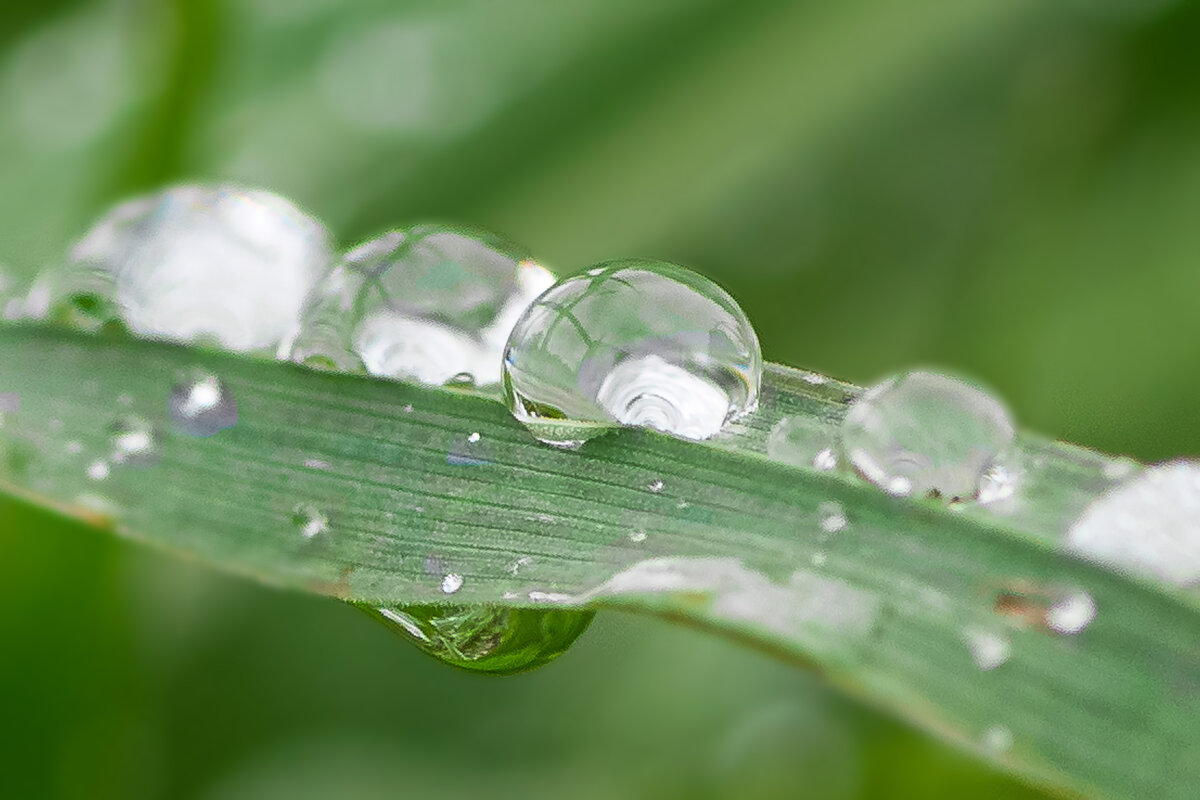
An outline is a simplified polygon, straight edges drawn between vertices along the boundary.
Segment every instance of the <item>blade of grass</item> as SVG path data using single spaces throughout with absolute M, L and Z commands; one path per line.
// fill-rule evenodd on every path
M 296 367 L 153 343 L 9 326 L 0 328 L 0 389 L 7 399 L 0 426 L 0 490 L 128 536 L 270 584 L 366 603 L 483 603 L 530 607 L 577 605 L 648 612 L 713 629 L 805 663 L 847 690 L 1039 783 L 1103 796 L 1187 797 L 1200 773 L 1200 627 L 1194 595 L 1073 560 L 1060 547 L 1064 525 L 1106 484 L 1101 455 L 1025 437 L 1018 458 L 1025 475 L 1018 503 L 1000 513 L 890 497 L 846 473 L 784 463 L 767 452 L 771 430 L 784 419 L 799 419 L 829 440 L 856 388 L 782 367 L 770 367 L 760 412 L 744 425 L 709 443 L 691 443 L 648 432 L 621 431 L 569 453 L 542 446 L 487 397 L 308 371 Z M 239 424 L 208 439 L 183 436 L 169 428 L 168 393 L 179 371 L 200 367 L 221 376 L 238 401 Z M 1099 610 L 1095 621 L 1076 636 L 1056 635 L 1025 611 L 1019 600 L 1060 587 L 1088 592 Z M 153 463 L 110 463 L 110 426 L 128 413 L 148 419 L 160 431 Z M 1008 657 L 982 670 L 970 645 L 982 636 L 1008 649 Z M 299 503 L 321 509 L 328 530 L 306 537 L 294 517 Z M 833 502 L 848 524 L 833 534 L 821 526 Z M 463 576 L 462 588 L 448 597 L 440 587 L 448 571 Z

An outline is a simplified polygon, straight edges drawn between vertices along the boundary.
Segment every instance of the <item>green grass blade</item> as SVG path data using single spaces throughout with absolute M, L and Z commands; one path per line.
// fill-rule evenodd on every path
M 1019 457 L 1026 481 L 1016 504 L 1002 514 L 892 498 L 846 473 L 783 463 L 769 453 L 770 430 L 783 418 L 801 419 L 828 438 L 857 389 L 781 367 L 770 368 L 760 413 L 728 435 L 708 443 L 686 442 L 650 432 L 626 431 L 596 439 L 575 453 L 541 446 L 496 403 L 485 397 L 339 375 L 155 343 L 8 326 L 0 329 L 0 389 L 7 399 L 0 423 L 0 490 L 114 531 L 271 584 L 369 604 L 487 603 L 536 608 L 580 605 L 654 613 L 707 627 L 809 664 L 852 693 L 1043 784 L 1110 797 L 1189 797 L 1200 774 L 1200 623 L 1193 594 L 1122 575 L 1072 558 L 1060 546 L 1066 523 L 1104 486 L 1104 457 L 1079 449 L 1025 437 Z M 239 424 L 208 439 L 171 431 L 166 398 L 177 373 L 200 366 L 221 376 L 238 401 Z M 153 464 L 110 464 L 106 476 L 88 466 L 108 457 L 111 424 L 128 413 L 146 418 L 161 431 Z M 1039 597 L 1064 587 L 1088 592 L 1099 610 L 1094 622 L 1075 636 L 1055 634 L 1039 622 Z M 1007 641 L 1011 655 L 992 669 L 980 669 L 968 641 L 981 634 Z M 305 537 L 294 517 L 300 503 L 320 509 L 328 529 Z M 834 502 L 849 524 L 832 534 L 820 526 Z M 442 593 L 442 578 L 451 571 L 464 579 L 453 596 Z

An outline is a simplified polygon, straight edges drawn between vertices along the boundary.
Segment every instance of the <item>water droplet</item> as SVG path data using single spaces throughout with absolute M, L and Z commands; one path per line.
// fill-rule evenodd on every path
M 480 441 L 481 435 L 477 432 L 472 432 L 467 438 L 468 443 L 476 443 Z
M 429 384 L 487 385 L 499 383 L 504 345 L 514 324 L 532 301 L 553 283 L 553 276 L 513 244 L 481 229 L 426 224 L 387 233 L 350 251 L 313 294 L 297 334 L 287 355 L 296 362 Z
M 88 465 L 86 472 L 89 479 L 96 481 L 101 481 L 107 479 L 109 475 L 110 469 L 107 463 L 102 460 L 97 460 Z
M 962 632 L 976 666 L 981 670 L 988 671 L 995 669 L 1007 662 L 1011 655 L 1011 645 L 1008 639 L 1001 634 L 977 628 L 969 628 Z
M 65 265 L 46 271 L 31 294 L 41 297 L 34 313 L 77 328 L 94 329 L 117 320 L 138 335 L 187 342 L 215 342 L 231 351 L 272 351 L 295 324 L 307 293 L 330 258 L 327 234 L 321 225 L 284 199 L 267 192 L 228 185 L 210 186 L 179 186 L 122 203 L 109 212 L 74 246 Z
M 593 612 L 563 609 L 543 610 L 481 606 L 426 606 L 363 608 L 432 657 L 461 669 L 492 674 L 512 674 L 530 670 L 548 663 L 563 654 L 587 628 L 593 617 Z
M 1095 602 L 1087 592 L 1078 591 L 1069 594 L 1053 604 L 1047 611 L 1045 620 L 1047 627 L 1060 634 L 1069 635 L 1078 634 L 1090 625 L 1095 618 L 1097 610 Z
M 328 531 L 330 522 L 328 516 L 312 503 L 303 502 L 295 505 L 292 514 L 292 522 L 299 530 L 304 539 L 311 539 Z
M 238 418 L 238 407 L 235 399 L 221 379 L 214 375 L 197 369 L 182 375 L 173 386 L 169 398 L 169 414 L 177 429 L 186 435 L 204 437 L 211 436 L 236 425 Z
M 754 330 L 734 300 L 711 281 L 681 267 L 661 262 L 630 259 L 607 263 L 589 273 L 561 281 L 530 306 L 512 332 L 504 358 L 504 391 L 509 408 L 542 442 L 572 448 L 618 424 L 653 428 L 691 439 L 706 439 L 718 433 L 726 423 L 756 409 L 763 362 Z
M 980 477 L 977 498 L 979 503 L 986 505 L 1000 503 L 1013 497 L 1018 483 L 1017 477 L 1014 472 L 1004 465 L 996 464 L 987 469 Z
M 820 526 L 822 531 L 829 534 L 840 532 L 847 527 L 848 521 L 843 509 L 839 502 L 827 501 L 818 504 L 818 515 L 820 519 Z
M 629 533 L 628 537 L 631 542 L 636 543 L 643 543 L 647 538 L 647 533 L 643 530 L 634 530 Z
M 912 372 L 888 379 L 872 388 L 854 403 L 843 422 L 841 433 L 843 451 L 861 475 L 893 495 L 936 495 L 948 500 L 974 498 L 979 494 L 982 477 L 1014 440 L 1014 426 L 1005 408 L 991 396 L 957 379 L 926 372 Z
M 304 465 L 306 468 L 323 471 L 330 469 L 330 463 L 320 459 L 311 458 L 304 461 Z
M 766 450 L 769 457 L 780 462 L 797 466 L 811 467 L 823 471 L 834 470 L 837 465 L 837 457 L 830 445 L 832 437 L 828 428 L 819 420 L 801 416 L 781 418 L 773 427 L 766 441 Z
M 985 750 L 994 754 L 1000 754 L 1008 751 L 1012 747 L 1013 741 L 1013 736 L 1009 728 L 1003 725 L 993 725 L 984 731 L 982 738 L 982 744 Z
M 532 557 L 526 556 L 518 557 L 509 568 L 509 572 L 515 576 L 523 567 L 527 566 L 533 562 Z
M 158 437 L 152 425 L 142 417 L 127 415 L 117 419 L 110 428 L 111 461 L 116 464 L 136 466 L 145 466 L 156 460 L 158 453 Z
M 1179 461 L 1146 469 L 1108 491 L 1089 506 L 1071 526 L 1067 535 L 1067 548 L 1080 556 L 1105 565 L 1151 575 L 1173 584 L 1183 586 L 1200 582 L 1200 465 L 1193 462 Z
M 811 558 L 811 562 L 814 567 L 823 567 L 827 562 L 827 555 L 822 552 L 815 552 Z
M 665 487 L 664 481 L 656 478 L 650 481 L 646 488 L 652 493 L 658 494 L 662 492 Z
M 440 585 L 441 591 L 445 594 L 454 594 L 462 587 L 464 580 L 461 575 L 454 573 L 448 573 L 443 578 Z

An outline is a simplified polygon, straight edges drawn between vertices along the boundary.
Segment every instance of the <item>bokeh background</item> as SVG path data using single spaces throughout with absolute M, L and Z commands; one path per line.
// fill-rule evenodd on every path
M 482 223 L 525 244 L 562 274 L 620 255 L 659 256 L 689 265 L 724 284 L 755 321 L 768 358 L 862 382 L 921 363 L 968 372 L 999 390 L 1027 428 L 1153 461 L 1200 451 L 1200 312 L 1200 3 L 1177 0 L 780 0 L 426 0 L 21 0 L 0 4 L 0 262 L 7 280 L 21 282 L 55 258 L 111 201 L 182 179 L 235 179 L 288 194 L 329 223 L 344 245 L 413 218 Z M 7 503 L 0 505 L 0 795 L 13 798 L 778 797 L 811 798 L 1040 798 L 972 759 L 840 697 L 800 670 L 718 639 L 639 617 L 604 614 L 572 652 L 540 673 L 504 680 L 463 674 L 433 663 L 348 606 L 254 587 Z

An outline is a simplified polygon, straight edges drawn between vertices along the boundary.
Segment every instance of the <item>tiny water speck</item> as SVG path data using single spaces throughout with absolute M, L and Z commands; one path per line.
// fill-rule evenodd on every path
M 636 530 L 631 532 L 630 532 L 628 537 L 632 543 L 643 543 L 647 538 L 647 533 L 642 530 Z
M 179 431 L 189 436 L 208 437 L 235 426 L 239 419 L 237 402 L 223 381 L 217 376 L 202 370 L 192 370 L 180 376 L 171 389 L 168 406 L 171 419 Z
M 318 470 L 327 470 L 331 467 L 329 463 L 320 459 L 306 459 L 303 464 L 306 468 Z
M 533 562 L 532 557 L 526 556 L 518 557 L 509 568 L 509 572 L 515 576 L 523 567 L 527 566 Z
M 935 373 L 916 371 L 889 378 L 866 391 L 851 407 L 841 426 L 842 449 L 851 463 L 862 476 L 895 496 L 936 496 L 948 501 L 977 498 L 982 477 L 1013 443 L 1015 428 L 1006 408 L 989 394 L 962 381 Z
M 984 732 L 982 738 L 982 744 L 985 750 L 994 754 L 1000 754 L 1008 751 L 1013 746 L 1013 736 L 1009 728 L 1003 725 L 993 725 Z
M 1089 594 L 1081 591 L 1071 593 L 1054 603 L 1048 610 L 1046 614 L 1046 625 L 1056 633 L 1067 635 L 1074 635 L 1080 633 L 1090 625 L 1096 617 L 1097 609 L 1095 602 Z
M 107 463 L 102 460 L 97 460 L 88 465 L 86 472 L 89 479 L 96 481 L 101 481 L 107 479 L 109 475 L 110 469 Z
M 311 539 L 329 530 L 329 517 L 313 504 L 304 502 L 298 504 L 293 508 L 292 519 L 293 524 L 297 527 L 302 537 L 306 539 Z
M 814 567 L 823 567 L 827 562 L 827 557 L 825 553 L 821 552 L 815 552 L 810 559 Z
M 963 634 L 973 660 L 980 670 L 989 671 L 999 667 L 1008 661 L 1011 655 L 1011 645 L 1007 637 L 1002 634 L 977 628 L 967 628 Z
M 448 595 L 453 594 L 459 591 L 464 583 L 464 579 L 461 575 L 454 573 L 448 573 L 443 577 L 440 588 L 443 593 Z
M 664 481 L 660 479 L 654 479 L 647 485 L 647 489 L 652 493 L 661 493 L 665 487 Z
M 828 534 L 840 532 L 847 527 L 848 521 L 843 509 L 839 503 L 832 501 L 826 501 L 819 504 L 817 511 L 820 518 L 820 526 L 822 531 Z
M 153 427 L 146 419 L 128 414 L 117 419 L 110 428 L 111 459 L 114 464 L 144 465 L 153 461 L 157 457 L 158 439 Z
M 82 453 L 84 448 L 82 443 L 76 440 L 72 440 L 65 443 L 65 449 L 68 454 L 76 455 Z
M 481 437 L 480 433 L 476 432 L 472 432 L 467 438 L 468 443 L 475 443 L 479 442 Z

